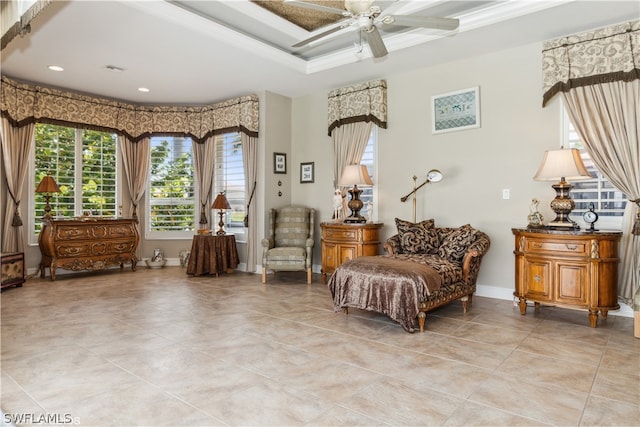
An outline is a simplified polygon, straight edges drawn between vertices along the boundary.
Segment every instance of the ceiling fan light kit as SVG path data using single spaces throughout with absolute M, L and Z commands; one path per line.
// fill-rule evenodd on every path
M 303 47 L 317 41 L 326 41 L 326 37 L 338 31 L 351 26 L 357 26 L 365 37 L 374 58 L 381 58 L 386 56 L 388 52 L 378 26 L 390 25 L 395 26 L 426 28 L 451 31 L 457 29 L 459 25 L 459 20 L 452 18 L 425 16 L 384 15 L 380 7 L 373 5 L 374 0 L 344 0 L 345 10 L 329 7 L 301 0 L 284 0 L 285 3 L 295 6 L 344 16 L 345 18 L 327 29 L 295 44 L 291 47 L 298 48 Z

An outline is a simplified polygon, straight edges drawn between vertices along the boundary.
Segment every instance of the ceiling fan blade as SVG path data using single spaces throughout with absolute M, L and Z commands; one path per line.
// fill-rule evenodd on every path
M 305 1 L 299 0 L 284 0 L 284 3 L 293 6 L 310 9 L 323 12 L 341 15 L 346 16 L 352 15 L 346 10 L 329 7 L 314 3 L 310 3 Z
M 458 28 L 459 24 L 459 19 L 451 18 L 434 17 L 426 16 L 413 16 L 392 15 L 386 16 L 382 19 L 382 23 L 401 26 L 421 27 L 445 30 L 454 30 Z
M 362 30 L 367 38 L 367 42 L 371 50 L 372 54 L 374 58 L 380 58 L 386 56 L 388 52 L 381 36 L 376 26 L 372 26 L 368 29 L 364 29 Z
M 322 32 L 303 40 L 298 42 L 291 46 L 295 48 L 302 47 L 310 43 L 325 37 L 331 34 L 341 30 L 349 26 L 350 20 L 344 20 L 339 23 L 339 25 L 336 25 Z

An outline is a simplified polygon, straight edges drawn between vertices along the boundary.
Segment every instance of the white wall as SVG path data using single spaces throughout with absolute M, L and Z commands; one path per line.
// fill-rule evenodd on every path
M 264 136 L 265 148 L 262 165 L 264 166 L 263 174 L 265 186 L 264 190 L 265 206 L 265 213 L 271 208 L 283 206 L 290 204 L 292 200 L 292 192 L 291 185 L 294 181 L 292 177 L 296 172 L 292 158 L 291 145 L 292 133 L 291 99 L 271 92 L 266 92 L 261 100 L 261 119 L 264 112 L 264 118 L 260 124 L 260 135 Z M 273 159 L 273 153 L 286 153 L 286 174 L 274 174 Z
M 547 205 L 555 195 L 549 183 L 537 182 L 532 179 L 546 149 L 557 148 L 560 143 L 559 104 L 557 100 L 542 109 L 541 58 L 541 42 L 521 47 L 393 75 L 379 76 L 388 82 L 388 128 L 379 131 L 377 192 L 378 220 L 384 223 L 383 235 L 385 239 L 395 233 L 394 217 L 411 220 L 413 216 L 412 200 L 402 204 L 399 199 L 413 189 L 413 175 L 418 176 L 418 183 L 424 182 L 428 169 L 437 168 L 443 172 L 444 178 L 440 183 L 426 185 L 417 192 L 417 221 L 433 217 L 439 226 L 457 226 L 468 223 L 490 235 L 492 247 L 484 259 L 477 285 L 498 288 L 499 293 L 509 295 L 514 285 L 514 242 L 511 228 L 526 226 L 531 198 L 541 199 L 541 209 L 546 221 L 554 217 Z M 323 221 L 331 218 L 332 179 L 331 142 L 327 134 L 327 92 L 320 92 L 293 100 L 292 157 L 297 168 L 300 162 L 314 161 L 316 166 L 315 184 L 299 184 L 298 171 L 292 178 L 292 201 L 317 208 Z M 481 128 L 433 135 L 431 131 L 430 108 L 431 96 L 476 86 L 480 89 Z M 313 263 L 320 264 L 320 241 L 319 237 Z M 510 189 L 510 200 L 502 200 L 502 189 Z

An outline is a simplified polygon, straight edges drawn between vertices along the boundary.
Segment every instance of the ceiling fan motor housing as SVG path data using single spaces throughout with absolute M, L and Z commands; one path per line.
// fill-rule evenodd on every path
M 373 3 L 373 0 L 345 0 L 345 8 L 353 14 L 356 15 L 364 14 L 369 11 Z

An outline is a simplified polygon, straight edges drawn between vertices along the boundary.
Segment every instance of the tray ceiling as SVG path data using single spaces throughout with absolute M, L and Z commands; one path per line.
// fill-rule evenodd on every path
M 338 15 L 305 9 L 291 5 L 285 4 L 283 0 L 268 0 L 266 1 L 256 0 L 251 1 L 261 7 L 262 7 L 288 21 L 308 31 L 312 31 L 333 23 L 338 21 L 343 18 Z M 324 6 L 339 9 L 344 9 L 344 1 L 308 1 L 314 3 Z
M 640 3 L 636 1 L 528 0 L 472 0 L 468 1 L 416 0 L 376 1 L 383 10 L 396 15 L 420 15 L 460 18 L 460 28 L 451 32 L 423 29 L 392 28 L 381 32 L 389 52 L 388 57 L 378 60 L 372 58 L 367 45 L 358 45 L 358 31 L 337 31 L 324 42 L 296 49 L 292 45 L 321 31 L 326 21 L 317 12 L 283 4 L 279 1 L 126 0 L 94 1 L 73 0 L 53 2 L 31 22 L 31 34 L 13 39 L 1 53 L 2 73 L 13 78 L 140 103 L 205 104 L 248 94 L 266 91 L 294 97 L 429 66 L 548 39 L 639 18 Z M 62 65 L 66 70 L 56 73 L 46 69 L 51 64 Z M 139 93 L 137 87 L 147 86 L 151 92 Z M 121 72 L 113 72 L 107 66 L 116 66 Z M 330 19 L 342 18 L 331 14 Z

